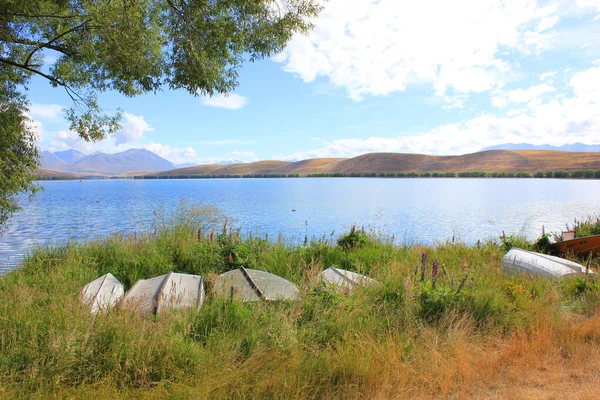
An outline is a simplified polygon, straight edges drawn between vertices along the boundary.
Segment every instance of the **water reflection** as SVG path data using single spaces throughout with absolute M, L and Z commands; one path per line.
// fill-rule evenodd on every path
M 431 242 L 455 237 L 469 243 L 507 233 L 522 233 L 532 238 L 539 235 L 544 224 L 546 231 L 560 231 L 568 221 L 600 213 L 600 180 L 587 181 L 548 179 L 441 179 L 315 178 L 308 179 L 152 180 L 56 181 L 40 182 L 44 189 L 33 202 L 23 201 L 23 210 L 14 216 L 6 232 L 0 239 L 0 268 L 11 268 L 21 254 L 38 245 L 59 244 L 65 241 L 104 236 L 117 231 L 128 232 L 150 229 L 155 210 L 163 208 L 167 212 L 172 211 L 184 198 L 190 202 L 215 205 L 232 218 L 245 234 L 266 235 L 275 239 L 279 233 L 300 242 L 306 237 L 331 237 L 347 231 L 353 224 L 386 235 L 394 235 L 396 242 Z

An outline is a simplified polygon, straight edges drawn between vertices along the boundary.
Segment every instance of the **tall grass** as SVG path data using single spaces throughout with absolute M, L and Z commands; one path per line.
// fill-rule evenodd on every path
M 557 375 L 573 381 L 570 393 L 583 397 L 600 383 L 597 372 L 600 367 L 600 320 L 598 310 L 600 285 L 590 276 L 559 281 L 504 275 L 499 264 L 505 249 L 493 240 L 473 247 L 451 242 L 432 246 L 398 246 L 373 238 L 341 241 L 340 245 L 322 240 L 309 241 L 305 246 L 291 246 L 282 241 L 271 243 L 261 238 L 243 239 L 214 208 L 182 208 L 172 217 L 159 216 L 154 231 L 130 236 L 116 235 L 97 241 L 36 250 L 19 269 L 0 278 L 0 397 L 47 398 L 274 398 L 358 398 L 519 397 L 539 387 L 540 378 L 549 390 L 558 386 Z M 144 318 L 117 308 L 93 317 L 77 298 L 81 286 L 109 271 L 129 288 L 136 280 L 174 271 L 206 275 L 209 288 L 217 274 L 241 266 L 269 271 L 292 281 L 300 288 L 302 300 L 295 302 L 242 304 L 209 297 L 200 310 Z M 379 287 L 359 289 L 347 295 L 319 283 L 318 274 L 331 265 L 367 274 L 382 283 Z M 424 280 L 420 281 L 423 253 L 427 253 Z M 439 267 L 434 288 L 432 277 L 433 260 Z M 524 378 L 533 376 L 538 380 L 533 383 Z M 360 233 L 350 231 L 350 239 Z

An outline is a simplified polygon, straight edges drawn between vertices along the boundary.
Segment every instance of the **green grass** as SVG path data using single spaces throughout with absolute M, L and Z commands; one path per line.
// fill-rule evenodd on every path
M 560 352 L 575 363 L 600 350 L 600 326 L 597 314 L 600 286 L 592 276 L 556 281 L 504 275 L 499 265 L 502 256 L 509 245 L 534 246 L 521 238 L 510 243 L 489 241 L 475 246 L 447 243 L 432 246 L 396 246 L 353 229 L 340 243 L 312 240 L 304 246 L 291 246 L 282 241 L 272 243 L 260 238 L 242 239 L 215 209 L 182 207 L 173 217 L 158 216 L 154 231 L 131 236 L 115 235 L 98 241 L 35 250 L 19 269 L 0 278 L 0 397 L 43 398 L 332 398 L 370 398 L 451 396 L 479 393 L 479 380 L 497 382 L 508 368 L 516 368 Z M 202 309 L 188 313 L 176 312 L 155 317 L 142 317 L 117 308 L 95 317 L 77 300 L 81 286 L 110 271 L 128 288 L 136 281 L 173 271 L 206 275 L 209 295 Z M 274 272 L 298 285 L 303 299 L 296 302 L 240 304 L 210 297 L 210 287 L 216 275 L 240 266 Z M 318 273 L 332 265 L 366 274 L 381 282 L 381 286 L 345 294 L 318 283 Z M 427 252 L 427 278 L 420 282 L 422 252 Z M 439 262 L 439 275 L 433 288 L 431 262 Z

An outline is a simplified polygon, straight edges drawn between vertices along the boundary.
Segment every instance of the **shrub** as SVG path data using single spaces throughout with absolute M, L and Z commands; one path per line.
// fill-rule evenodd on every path
M 366 233 L 362 230 L 356 230 L 354 225 L 352 226 L 351 231 L 347 234 L 340 236 L 337 241 L 337 245 L 345 249 L 348 249 L 361 247 L 368 243 L 369 243 L 369 239 Z

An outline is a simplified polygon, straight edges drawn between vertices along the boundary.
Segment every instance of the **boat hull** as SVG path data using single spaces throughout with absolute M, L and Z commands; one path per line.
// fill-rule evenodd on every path
M 172 272 L 168 274 L 149 279 L 137 281 L 129 291 L 125 295 L 123 299 L 123 307 L 135 310 L 143 314 L 159 314 L 164 311 L 171 309 L 190 308 L 200 308 L 204 301 L 205 293 L 203 276 L 177 273 Z
M 373 279 L 361 274 L 333 267 L 329 267 L 321 273 L 321 280 L 333 286 L 352 289 L 358 286 L 374 286 L 380 284 Z
M 585 267 L 577 263 L 561 258 L 539 253 L 532 252 L 516 248 L 512 248 L 502 259 L 501 264 L 504 270 L 510 274 L 526 274 L 543 277 L 558 278 L 579 274 L 584 274 L 586 271 Z
M 230 271 L 220 275 L 215 281 L 213 289 L 216 296 L 225 297 L 232 297 L 241 302 L 287 300 L 294 300 L 299 299 L 299 292 L 296 286 L 292 283 L 276 275 L 263 271 L 249 269 L 243 268 Z
M 587 256 L 591 252 L 596 254 L 600 254 L 600 235 L 593 235 L 595 236 L 590 236 L 572 239 L 558 242 L 553 245 L 553 248 L 559 251 L 563 254 L 567 254 L 569 253 Z
M 90 305 L 92 314 L 94 314 L 112 307 L 118 303 L 124 295 L 124 287 L 112 274 L 108 273 L 93 281 L 84 286 L 80 294 L 81 300 L 86 304 Z

